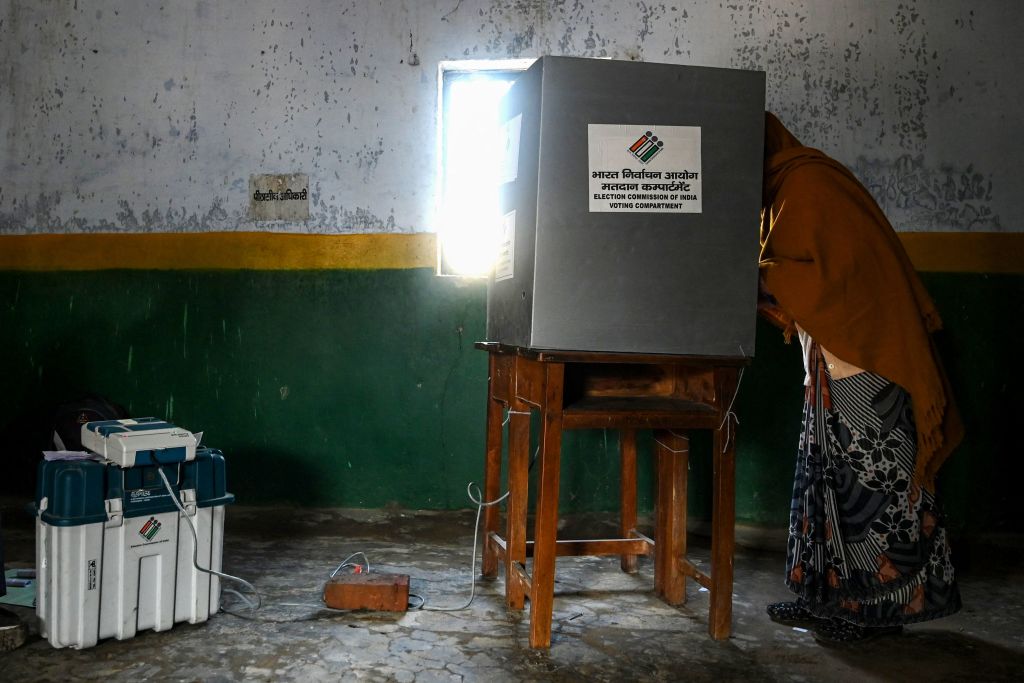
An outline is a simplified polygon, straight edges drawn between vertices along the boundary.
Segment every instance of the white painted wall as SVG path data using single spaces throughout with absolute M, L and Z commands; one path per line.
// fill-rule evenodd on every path
M 524 0 L 382 0 L 378 2 L 310 0 L 0 1 L 0 233 L 107 231 L 289 230 L 315 232 L 407 232 L 433 229 L 437 62 L 445 59 L 531 57 L 546 54 L 592 56 L 767 70 L 769 103 L 802 139 L 851 165 L 870 187 L 900 230 L 1021 230 L 1024 144 L 1024 51 L 1016 34 L 1024 23 L 1024 4 L 1015 0 L 748 0 L 647 2 Z M 312 197 L 310 221 L 300 224 L 255 224 L 246 218 L 250 173 L 308 173 Z

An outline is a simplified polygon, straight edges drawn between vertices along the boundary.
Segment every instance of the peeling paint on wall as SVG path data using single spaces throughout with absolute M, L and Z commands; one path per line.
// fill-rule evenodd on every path
M 862 181 L 888 215 L 905 214 L 912 223 L 919 225 L 939 225 L 962 231 L 1002 229 L 1001 218 L 992 210 L 992 181 L 969 165 L 965 168 L 957 169 L 945 166 L 936 169 L 926 167 L 922 157 L 904 155 L 893 163 L 859 158 L 851 168 Z
M 433 229 L 437 64 L 440 60 L 533 57 L 550 54 L 763 69 L 768 75 L 769 104 L 802 140 L 851 165 L 902 230 L 1023 230 L 1009 218 L 1023 213 L 1024 138 L 1018 130 L 1024 104 L 1024 51 L 1015 34 L 1024 21 L 1024 4 L 1010 0 L 924 0 L 819 2 L 792 0 L 567 1 L 563 0 L 386 0 L 379 2 L 300 0 L 291 3 L 189 0 L 157 8 L 132 2 L 44 4 L 0 0 L 0 170 L 0 233 L 143 231 L 265 230 L 307 232 L 409 232 Z M 247 178 L 253 174 L 304 172 L 310 179 L 310 219 L 300 222 L 257 222 L 248 217 Z

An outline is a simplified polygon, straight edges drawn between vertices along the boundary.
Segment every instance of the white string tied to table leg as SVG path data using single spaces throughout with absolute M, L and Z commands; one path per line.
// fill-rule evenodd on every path
M 720 430 L 724 427 L 726 430 L 726 436 L 722 446 L 722 453 L 726 452 L 735 435 L 736 430 L 734 425 L 738 426 L 740 422 L 737 415 L 733 410 L 734 404 L 739 392 L 744 372 L 744 368 L 740 367 L 736 387 L 728 407 L 718 429 Z
M 502 427 L 508 424 L 512 415 L 524 415 L 528 416 L 531 415 L 531 411 L 518 411 L 509 409 L 506 413 L 506 416 L 502 423 Z
M 726 452 L 735 436 L 736 429 L 733 425 L 739 426 L 740 422 L 735 412 L 729 411 L 726 415 L 723 424 L 725 426 L 726 436 L 722 446 L 722 453 Z
M 666 450 L 674 454 L 689 453 L 689 435 L 678 434 L 670 430 L 669 433 L 670 435 L 683 440 L 686 442 L 686 447 L 678 450 L 671 448 L 661 441 L 655 438 L 656 443 Z

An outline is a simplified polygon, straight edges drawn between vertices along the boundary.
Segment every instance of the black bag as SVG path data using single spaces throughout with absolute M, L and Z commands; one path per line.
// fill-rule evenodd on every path
M 56 450 L 83 451 L 81 440 L 81 426 L 88 422 L 122 419 L 127 418 L 128 414 L 123 407 L 95 394 L 89 394 L 77 400 L 62 404 L 55 412 L 52 433 L 52 445 Z

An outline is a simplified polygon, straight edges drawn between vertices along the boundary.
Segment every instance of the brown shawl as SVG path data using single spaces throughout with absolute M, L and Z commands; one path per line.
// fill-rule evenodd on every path
M 787 337 L 797 322 L 816 341 L 843 360 L 880 375 L 900 385 L 910 393 L 917 429 L 918 450 L 915 481 L 931 488 L 940 465 L 960 441 L 964 430 L 930 333 L 942 327 L 940 317 L 903 248 L 899 238 L 870 194 L 846 168 L 816 149 L 805 147 L 770 113 L 766 117 L 766 147 L 760 266 L 765 288 L 776 298 Z

